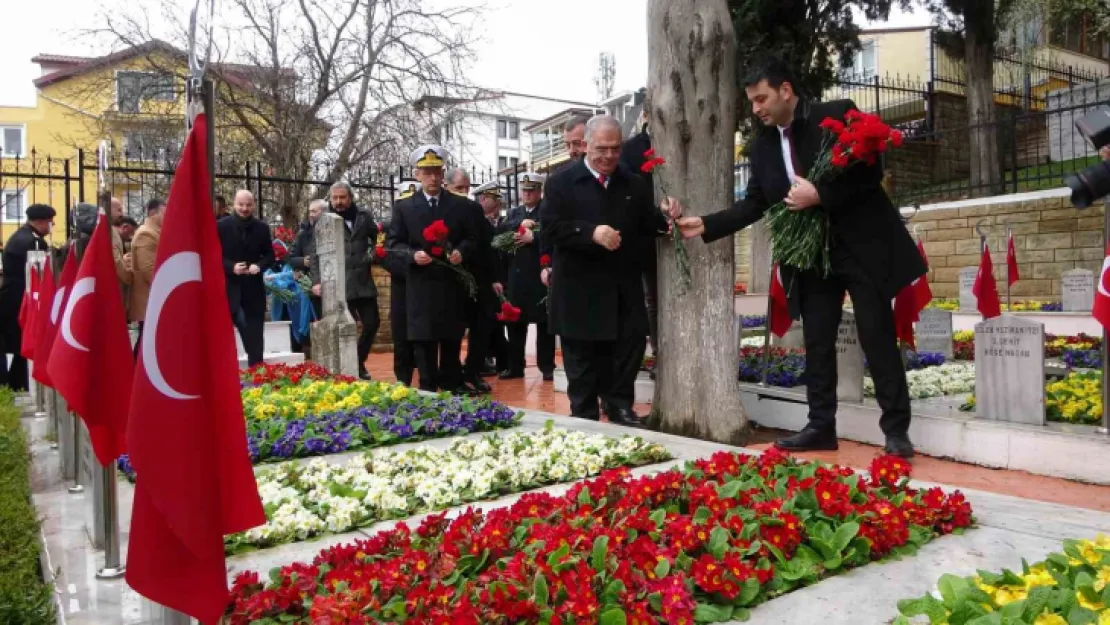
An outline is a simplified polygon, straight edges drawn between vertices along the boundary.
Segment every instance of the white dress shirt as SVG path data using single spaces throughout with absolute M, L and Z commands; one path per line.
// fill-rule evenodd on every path
M 780 137 L 781 149 L 784 163 L 786 170 L 788 181 L 793 184 L 796 174 L 793 164 L 793 159 L 791 153 L 790 141 L 786 134 L 787 127 L 778 127 Z

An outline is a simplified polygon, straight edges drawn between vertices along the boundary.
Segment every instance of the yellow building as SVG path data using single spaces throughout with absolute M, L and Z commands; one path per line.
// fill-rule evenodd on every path
M 963 61 L 948 54 L 935 40 L 935 29 L 931 26 L 870 29 L 861 33 L 861 50 L 855 55 L 850 66 L 841 72 L 840 84 L 823 93 L 823 99 L 852 98 L 861 109 L 879 113 L 889 121 L 900 122 L 923 118 L 925 114 L 925 94 L 930 88 L 939 93 L 964 96 L 965 68 Z M 1050 91 L 1110 76 L 1110 44 L 1105 37 L 1091 35 L 1083 21 L 1047 25 L 1041 20 L 1031 20 L 1018 32 L 1004 33 L 994 65 L 995 100 L 1002 105 L 1027 106 L 1034 110 L 1043 108 L 1046 96 Z
M 63 233 L 68 209 L 80 201 L 95 202 L 97 187 L 97 145 L 104 139 L 112 144 L 112 162 L 125 165 L 128 172 L 114 172 L 106 182 L 114 196 L 122 198 L 129 214 L 141 216 L 143 204 L 153 196 L 165 194 L 184 140 L 184 76 L 188 73 L 185 53 L 168 44 L 156 40 L 108 55 L 94 58 L 41 54 L 32 58 L 42 71 L 34 81 L 37 95 L 34 107 L 0 106 L 0 240 L 5 241 L 24 220 L 24 210 L 32 203 L 48 203 L 58 210 L 54 232 Z M 238 89 L 248 96 L 256 92 L 251 81 L 260 69 L 226 64 L 217 66 L 221 79 L 219 88 Z M 227 132 L 217 134 L 217 142 L 229 140 Z M 221 114 L 217 111 L 216 128 L 220 129 Z M 57 243 L 65 234 L 54 234 Z

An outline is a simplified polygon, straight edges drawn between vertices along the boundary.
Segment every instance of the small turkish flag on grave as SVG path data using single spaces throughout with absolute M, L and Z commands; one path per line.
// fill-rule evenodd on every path
M 39 307 L 41 281 L 39 272 L 33 267 L 30 272 L 30 290 L 24 292 L 19 313 L 18 319 L 21 330 L 21 343 L 19 347 L 19 354 L 26 359 L 33 359 L 36 343 L 35 337 L 36 319 Z
M 1019 268 L 1017 263 L 1015 246 L 1012 232 L 1008 234 L 1007 249 L 1007 280 L 1008 286 L 1013 286 L 1013 284 L 1020 280 Z
M 58 325 L 70 291 L 75 279 L 78 266 L 76 259 L 75 247 L 71 245 L 56 288 L 49 306 L 44 303 L 44 323 L 36 350 L 40 357 L 36 360 L 33 372 L 33 378 L 40 383 L 53 388 L 53 384 L 48 372 L 48 367 L 53 346 L 57 335 Z
M 111 244 L 111 225 L 105 214 L 100 214 L 94 232 L 86 249 L 58 323 L 59 340 L 54 341 L 48 363 L 48 374 L 56 390 L 66 401 L 72 411 L 80 416 L 88 427 L 94 452 L 100 464 L 106 466 L 117 459 L 124 451 L 124 440 L 129 409 L 134 365 L 122 296 L 117 277 Z
M 199 114 L 190 133 L 169 193 L 134 380 L 132 410 L 127 435 L 130 459 L 137 476 L 131 524 L 126 577 L 130 586 L 145 597 L 208 623 L 215 623 L 225 610 L 228 595 L 223 536 L 266 523 L 246 444 L 246 434 L 239 385 L 237 353 L 226 293 L 222 252 L 211 210 L 209 165 L 207 161 L 207 119 Z
M 919 320 L 920 311 L 924 309 L 932 299 L 932 294 L 927 279 L 927 275 L 923 274 L 901 290 L 895 299 L 894 312 L 897 338 L 915 348 L 913 324 Z M 928 260 L 920 239 L 917 244 L 919 253 L 927 267 Z
M 1106 251 L 1106 256 L 1103 263 L 1100 274 L 1092 310 L 1092 315 L 1105 328 L 1110 328 L 1110 244 L 1108 244 Z
M 45 370 L 42 361 L 47 353 L 43 349 L 41 342 L 46 332 L 46 328 L 55 296 L 55 284 L 50 256 L 48 256 L 43 268 L 37 301 L 37 313 L 30 322 L 30 331 L 24 333 L 23 339 L 24 343 L 30 343 L 29 352 L 34 356 L 34 365 L 32 369 L 32 376 L 37 382 L 41 378 L 40 369 Z
M 1001 313 L 999 297 L 995 280 L 993 276 L 993 268 L 988 245 L 984 245 L 981 258 L 981 262 L 972 291 L 973 295 L 977 298 L 977 307 L 983 318 L 988 319 L 999 316 Z
M 781 338 L 788 332 L 792 324 L 785 287 L 782 282 L 780 266 L 776 263 L 772 270 L 770 289 L 771 307 L 768 322 L 770 331 Z

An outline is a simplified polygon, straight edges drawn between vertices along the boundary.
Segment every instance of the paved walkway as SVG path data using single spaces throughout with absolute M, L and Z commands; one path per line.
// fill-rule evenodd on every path
M 919 456 L 914 462 L 914 477 L 921 480 L 1046 502 L 1110 512 L 1110 487 L 1079 483 L 1058 478 L 1039 476 L 1024 472 L 987 468 L 936 458 Z M 489 378 L 485 379 L 493 388 L 493 398 L 518 408 L 569 415 L 569 402 L 565 394 L 554 392 L 553 382 L 544 382 L 530 357 L 525 379 L 505 381 Z M 838 451 L 805 453 L 800 456 L 858 468 L 866 468 L 878 451 L 877 447 L 843 440 Z M 367 363 L 372 376 L 376 379 L 393 381 L 392 353 L 373 353 Z M 749 448 L 764 449 L 782 432 L 771 430 L 757 430 Z M 647 404 L 638 404 L 634 407 L 639 414 L 647 415 L 651 407 Z

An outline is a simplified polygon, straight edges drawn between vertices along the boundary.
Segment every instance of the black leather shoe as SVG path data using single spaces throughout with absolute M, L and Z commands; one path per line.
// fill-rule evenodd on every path
M 833 450 L 838 450 L 838 442 L 834 431 L 820 430 L 808 427 L 793 435 L 776 441 L 774 445 L 780 449 L 790 451 Z
M 543 381 L 554 381 L 554 371 L 542 371 L 542 377 Z
M 359 371 L 358 377 L 362 380 L 369 381 L 372 379 L 370 374 L 364 369 Z
M 506 370 L 498 374 L 498 378 L 502 380 L 521 379 L 525 377 L 523 372 L 515 372 Z
M 475 377 L 469 380 L 468 379 L 468 384 L 475 389 L 478 393 L 490 393 L 492 389 L 489 384 L 485 382 L 479 377 Z
M 607 414 L 608 419 L 612 423 L 629 427 L 643 427 L 643 424 L 639 417 L 634 411 L 627 409 L 619 409 Z
M 903 434 L 896 434 L 886 436 L 885 453 L 909 459 L 915 456 L 913 445 L 907 435 Z

